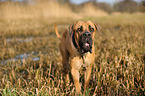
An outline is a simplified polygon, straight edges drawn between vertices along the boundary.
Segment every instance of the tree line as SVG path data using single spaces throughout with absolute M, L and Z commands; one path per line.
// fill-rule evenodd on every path
M 118 1 L 118 2 L 113 4 L 113 5 L 108 4 L 108 3 L 103 2 L 99 3 L 101 2 L 97 2 L 97 0 L 89 0 L 88 2 L 84 2 L 84 3 L 78 5 L 74 4 L 71 3 L 71 0 L 57 0 L 57 2 L 59 2 L 61 4 L 67 3 L 71 5 L 73 8 L 73 6 L 77 7 L 75 6 L 79 7 L 84 5 L 88 3 L 93 3 L 94 6 L 98 8 L 99 6 L 99 8 L 104 10 L 105 11 L 109 13 L 117 11 L 118 12 L 127 12 L 131 13 L 141 11 L 141 12 L 145 12 L 145 0 L 140 1 L 142 2 L 137 2 L 133 0 L 124 0 Z
M 92 3 L 94 7 L 99 8 L 109 13 L 116 12 L 126 12 L 131 13 L 140 11 L 141 12 L 145 12 L 145 0 L 140 1 L 142 2 L 137 2 L 133 0 L 123 0 L 119 1 L 116 3 L 115 3 L 112 5 L 109 4 L 104 2 L 97 2 L 97 0 L 90 0 L 87 2 L 86 2 L 79 4 L 73 4 L 72 5 L 71 0 L 43 0 L 43 2 L 54 1 L 59 3 L 60 4 L 69 4 L 72 9 L 72 10 L 77 11 L 77 9 L 82 8 L 85 4 Z M 20 0 L 22 1 L 18 3 L 22 3 L 27 4 L 31 2 L 36 2 L 34 3 L 38 2 L 42 2 L 42 0 Z M 12 2 L 15 0 L 5 0 L 7 2 Z M 0 4 L 5 2 L 4 1 L 4 0 L 1 0 L 4 2 L 0 2 Z

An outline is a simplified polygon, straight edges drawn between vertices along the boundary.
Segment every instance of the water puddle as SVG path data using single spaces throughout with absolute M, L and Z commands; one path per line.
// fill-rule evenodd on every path
M 9 38 L 5 40 L 8 42 L 12 42 L 17 41 L 22 43 L 25 42 L 29 42 L 33 40 L 33 38 L 31 37 L 29 38 L 24 39 L 20 38 L 16 38 L 15 39 L 13 38 Z
M 7 64 L 9 62 L 15 62 L 20 60 L 21 61 L 25 60 L 23 59 L 28 59 L 29 57 L 32 58 L 33 61 L 37 61 L 41 59 L 40 58 L 38 55 L 40 54 L 37 52 L 34 52 L 30 53 L 26 53 L 18 55 L 17 54 L 15 58 L 11 58 L 0 62 L 2 63 L 0 64 Z
M 9 38 L 5 40 L 8 42 L 17 42 L 15 41 L 23 43 L 27 42 L 31 42 L 32 40 L 39 39 L 47 39 L 49 37 L 47 36 L 43 36 L 41 37 L 36 37 L 22 38 Z M 63 24 L 65 25 L 57 25 L 58 28 L 67 28 L 69 26 L 67 25 Z M 56 27 L 54 26 L 47 26 L 50 28 L 54 29 Z M 54 33 L 55 35 L 55 32 Z
M 9 38 L 5 40 L 8 42 L 17 42 L 15 41 L 22 43 L 31 42 L 33 40 L 39 39 L 37 40 L 47 39 L 49 37 L 47 36 L 43 36 L 41 37 L 37 37 L 33 38 L 35 37 L 23 38 Z
M 120 25 L 116 25 L 114 28 L 114 30 L 120 30 L 121 26 Z

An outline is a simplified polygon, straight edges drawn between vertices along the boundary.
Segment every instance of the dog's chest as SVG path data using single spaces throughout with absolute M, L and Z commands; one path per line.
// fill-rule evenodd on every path
M 93 62 L 93 58 L 91 53 L 87 53 L 85 56 L 81 57 L 78 56 L 70 58 L 70 65 L 71 67 L 79 70 L 80 69 L 82 68 L 80 67 L 86 67 L 90 66 Z

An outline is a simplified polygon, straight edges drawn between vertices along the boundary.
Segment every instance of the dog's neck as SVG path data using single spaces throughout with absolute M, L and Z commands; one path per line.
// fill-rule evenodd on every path
M 74 33 L 73 32 L 72 37 L 73 44 L 78 51 L 79 51 L 78 46 L 76 42 L 74 37 Z
M 79 53 L 80 53 L 81 57 L 85 56 L 88 52 L 87 53 L 83 53 L 83 54 L 79 51 L 81 50 L 79 46 L 76 42 L 74 35 L 74 32 L 72 35 L 72 40 L 73 44 Z

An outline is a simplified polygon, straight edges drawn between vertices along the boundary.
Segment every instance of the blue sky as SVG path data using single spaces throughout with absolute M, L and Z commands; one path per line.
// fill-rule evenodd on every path
M 121 0 L 96 0 L 99 2 L 105 2 L 111 4 L 116 3 L 114 2 L 123 1 Z M 72 3 L 78 4 L 89 1 L 90 0 L 71 0 Z M 133 1 L 141 2 L 141 0 L 135 0 Z M 15 1 L 24 1 L 22 0 L 12 0 Z M 8 1 L 6 0 L 0 0 L 1 1 Z M 36 0 L 34 0 L 34 1 L 35 1 Z
M 118 1 L 122 1 L 120 0 L 96 0 L 99 2 L 105 2 L 111 4 L 112 4 Z M 71 0 L 72 3 L 79 4 L 83 2 L 86 2 L 90 0 Z M 141 2 L 141 0 L 135 0 L 133 1 Z

